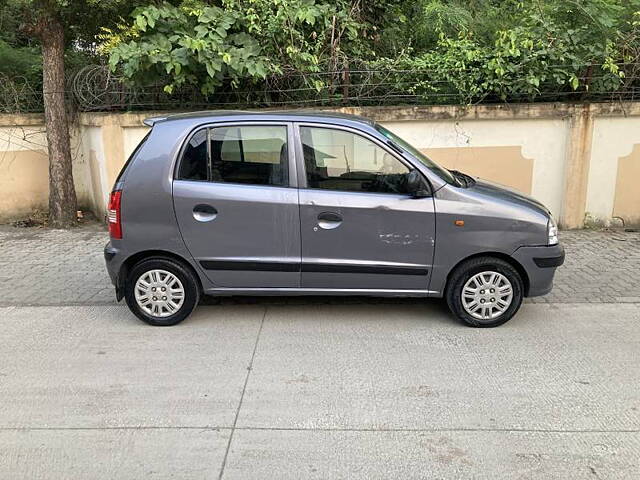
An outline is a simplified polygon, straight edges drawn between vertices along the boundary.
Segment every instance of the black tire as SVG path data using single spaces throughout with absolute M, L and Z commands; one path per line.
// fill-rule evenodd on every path
M 198 283 L 192 272 L 179 262 L 172 259 L 161 257 L 154 257 L 142 260 L 134 265 L 130 270 L 125 281 L 124 292 L 124 297 L 129 308 L 136 316 L 150 325 L 159 326 L 171 326 L 179 323 L 189 316 L 198 303 L 200 295 L 200 291 Z M 151 270 L 163 270 L 169 272 L 177 277 L 182 284 L 184 291 L 184 299 L 182 304 L 176 312 L 168 316 L 162 317 L 153 316 L 143 309 L 136 300 L 135 295 L 135 287 L 136 283 L 140 277 Z
M 474 258 L 464 262 L 458 266 L 450 276 L 445 295 L 448 306 L 454 315 L 469 326 L 484 328 L 496 327 L 503 324 L 512 318 L 521 306 L 524 294 L 524 290 L 522 278 L 515 268 L 507 262 L 498 258 L 486 256 Z M 476 318 L 464 309 L 462 299 L 462 291 L 464 286 L 470 278 L 477 274 L 486 271 L 503 274 L 511 284 L 513 293 L 511 304 L 500 316 L 490 319 L 483 320 Z

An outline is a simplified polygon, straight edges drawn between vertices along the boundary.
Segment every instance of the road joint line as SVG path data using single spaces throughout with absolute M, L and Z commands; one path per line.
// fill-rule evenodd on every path
M 221 480 L 223 477 L 226 464 L 231 445 L 242 405 L 244 397 L 253 366 L 255 356 L 268 309 L 268 305 L 265 305 L 264 311 L 257 334 L 248 368 L 238 406 L 234 420 L 231 429 L 227 445 L 223 459 L 218 479 Z
M 567 434 L 618 433 L 640 433 L 640 428 L 636 429 L 549 429 L 515 428 L 418 428 L 414 429 L 406 428 L 330 428 L 265 427 L 209 426 L 123 426 L 119 427 L 0 427 L 0 432 L 21 431 L 104 431 L 127 430 L 135 431 L 154 430 L 188 430 L 211 431 L 233 431 L 237 430 L 250 432 L 255 431 L 308 432 L 344 432 L 367 433 L 428 433 L 455 432 L 502 433 L 552 433 Z

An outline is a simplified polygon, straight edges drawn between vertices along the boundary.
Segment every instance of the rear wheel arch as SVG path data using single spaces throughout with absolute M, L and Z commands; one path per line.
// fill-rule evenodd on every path
M 126 259 L 121 266 L 118 275 L 118 282 L 117 295 L 119 301 L 123 296 L 125 282 L 130 271 L 135 265 L 142 261 L 156 258 L 172 260 L 178 263 L 185 268 L 189 270 L 196 280 L 200 294 L 203 295 L 203 286 L 200 276 L 192 264 L 179 255 L 171 252 L 160 250 L 148 250 L 135 253 Z
M 498 252 L 483 252 L 471 255 L 460 260 L 455 266 L 451 268 L 447 275 L 444 292 L 444 297 L 450 285 L 450 281 L 453 274 L 458 268 L 462 264 L 476 258 L 489 257 L 493 257 L 504 261 L 510 264 L 518 273 L 522 281 L 524 289 L 524 297 L 528 296 L 530 284 L 530 280 L 526 271 L 522 265 L 510 255 Z

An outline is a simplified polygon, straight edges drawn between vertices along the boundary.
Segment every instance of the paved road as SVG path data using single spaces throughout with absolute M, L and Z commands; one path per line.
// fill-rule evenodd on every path
M 7 226 L 0 226 L 0 284 L 13 285 L 11 289 L 4 289 L 0 301 L 0 305 L 114 305 L 115 301 L 113 290 L 104 268 L 103 248 L 108 239 L 105 229 L 96 223 L 69 231 L 34 228 L 17 229 Z M 560 237 L 567 250 L 566 264 L 557 272 L 554 290 L 548 296 L 527 300 L 536 303 L 583 303 L 596 302 L 619 303 L 640 303 L 640 233 L 585 231 L 562 231 Z M 289 302 L 299 303 L 300 299 L 243 299 L 231 300 L 236 303 L 256 302 L 266 304 Z M 329 299 L 307 300 L 312 304 L 333 301 Z M 368 299 L 356 299 L 356 303 L 369 303 Z M 353 303 L 354 299 L 343 299 L 339 302 Z
M 476 479 L 557 478 L 640 479 L 640 361 L 640 304 L 525 304 L 519 316 L 501 328 L 489 330 L 468 329 L 453 321 L 440 303 L 419 304 L 289 305 L 242 304 L 200 307 L 189 321 L 174 328 L 153 328 L 140 323 L 122 306 L 0 307 L 0 399 L 0 479 L 119 478 L 244 479 L 285 478 L 472 478 Z
M 480 479 L 549 478 L 640 479 L 640 274 L 640 233 L 561 232 L 568 256 L 551 295 L 528 302 L 514 320 L 495 330 L 468 329 L 452 319 L 441 302 L 408 299 L 310 298 L 228 299 L 218 306 L 201 306 L 187 322 L 174 328 L 151 328 L 138 321 L 121 304 L 116 306 L 101 258 L 106 235 L 100 226 L 91 225 L 68 232 L 0 227 L 0 413 L 0 479 L 178 478 L 182 479 L 345 478 L 467 478 Z

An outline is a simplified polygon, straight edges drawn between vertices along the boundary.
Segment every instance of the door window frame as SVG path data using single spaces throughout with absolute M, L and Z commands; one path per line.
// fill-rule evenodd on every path
M 187 134 L 178 152 L 177 160 L 175 164 L 172 179 L 173 181 L 207 183 L 222 185 L 235 185 L 249 187 L 292 188 L 297 188 L 299 176 L 297 172 L 296 157 L 295 151 L 297 147 L 294 132 L 294 126 L 292 122 L 282 121 L 225 121 L 221 122 L 212 122 L 199 125 Z M 287 130 L 287 153 L 288 183 L 284 185 L 256 184 L 231 182 L 219 182 L 211 179 L 211 175 L 213 166 L 211 156 L 210 133 L 211 129 L 233 127 L 243 127 L 246 126 L 284 126 Z M 207 180 L 199 180 L 183 179 L 179 178 L 180 165 L 183 159 L 184 153 L 190 141 L 198 132 L 203 130 L 207 130 Z
M 396 193 L 378 192 L 372 192 L 349 190 L 329 190 L 318 188 L 309 187 L 307 181 L 307 175 L 301 136 L 300 131 L 300 127 L 319 128 L 344 131 L 361 137 L 373 143 L 402 164 L 410 171 L 415 170 L 420 174 L 429 190 L 429 194 L 432 195 L 433 189 L 429 181 L 422 172 L 409 161 L 401 156 L 382 141 L 369 133 L 358 129 L 346 126 L 323 123 L 305 122 L 294 122 L 293 125 L 295 140 L 295 151 L 297 160 L 297 183 L 300 189 L 306 189 L 311 191 L 326 192 L 339 192 L 352 194 L 369 195 L 393 195 L 410 197 L 410 194 L 406 193 L 400 194 Z

